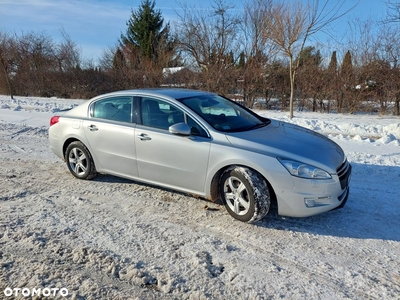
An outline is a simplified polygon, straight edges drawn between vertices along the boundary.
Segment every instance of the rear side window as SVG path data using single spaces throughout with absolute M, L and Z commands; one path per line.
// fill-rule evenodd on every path
M 91 111 L 91 116 L 97 118 L 125 122 L 132 122 L 132 97 L 122 96 L 120 97 L 116 97 L 103 99 L 96 102 L 92 104 Z

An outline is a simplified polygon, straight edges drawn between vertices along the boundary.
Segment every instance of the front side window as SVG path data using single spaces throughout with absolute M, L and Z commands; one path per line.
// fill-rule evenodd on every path
M 247 110 L 243 107 L 227 99 L 217 95 L 210 94 L 182 99 L 180 101 L 194 111 L 213 127 L 217 130 L 227 132 L 245 131 L 260 127 L 268 124 L 255 114 Z
M 170 126 L 179 123 L 183 122 L 188 124 L 191 129 L 191 134 L 197 136 L 208 137 L 206 130 L 201 126 L 192 118 L 184 113 L 180 108 L 165 101 L 157 99 L 149 98 L 142 98 L 141 103 L 141 114 L 142 124 L 146 126 L 154 127 L 163 129 L 168 130 Z
M 165 101 L 151 98 L 145 98 L 147 97 L 141 99 L 141 112 L 142 124 L 146 126 L 154 127 L 168 130 L 169 126 L 178 123 L 185 121 L 184 113 L 179 109 L 175 106 Z
M 204 129 L 194 120 L 190 117 L 188 115 L 187 119 L 187 123 L 191 129 L 191 135 L 204 137 L 207 138 L 209 137 L 205 129 Z
M 97 118 L 125 122 L 131 122 L 132 118 L 132 98 L 125 96 L 116 97 L 103 99 L 102 99 L 94 103 L 91 112 L 91 116 Z

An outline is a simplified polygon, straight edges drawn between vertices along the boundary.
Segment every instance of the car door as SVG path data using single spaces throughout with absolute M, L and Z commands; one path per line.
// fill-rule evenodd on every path
M 90 118 L 83 121 L 83 126 L 89 146 L 97 164 L 96 169 L 103 172 L 122 176 L 137 177 L 138 173 L 136 159 L 135 139 L 134 134 L 136 125 L 132 119 L 132 97 L 124 96 L 105 98 L 92 103 L 90 107 Z
M 137 162 L 139 177 L 144 180 L 176 188 L 200 193 L 204 192 L 204 187 L 209 156 L 210 146 L 210 139 L 205 130 L 197 123 L 176 106 L 166 101 L 157 99 L 147 98 L 141 98 L 141 116 L 142 124 L 138 124 L 136 130 L 136 144 Z M 197 127 L 201 129 L 194 130 L 195 133 L 189 137 L 175 135 L 169 132 L 168 127 L 179 122 L 190 122 L 193 128 Z

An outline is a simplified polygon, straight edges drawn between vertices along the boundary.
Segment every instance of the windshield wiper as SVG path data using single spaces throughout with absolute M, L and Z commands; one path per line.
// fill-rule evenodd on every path
M 270 124 L 270 122 L 261 122 L 263 123 L 259 123 L 249 127 L 246 129 L 247 131 L 256 129 L 264 127 Z

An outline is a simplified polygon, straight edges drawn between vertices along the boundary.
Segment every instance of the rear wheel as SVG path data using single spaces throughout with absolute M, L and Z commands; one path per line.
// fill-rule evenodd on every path
M 86 179 L 88 180 L 94 178 L 97 174 L 94 163 L 93 159 L 89 151 L 84 144 L 78 141 L 70 143 L 66 150 L 65 155 L 66 160 L 69 171 L 77 178 L 82 179 Z
M 255 171 L 244 167 L 233 167 L 224 172 L 221 178 L 220 185 L 220 191 L 221 197 L 229 214 L 240 221 L 251 223 L 260 220 L 268 213 L 270 205 L 270 195 L 267 183 L 261 175 Z

